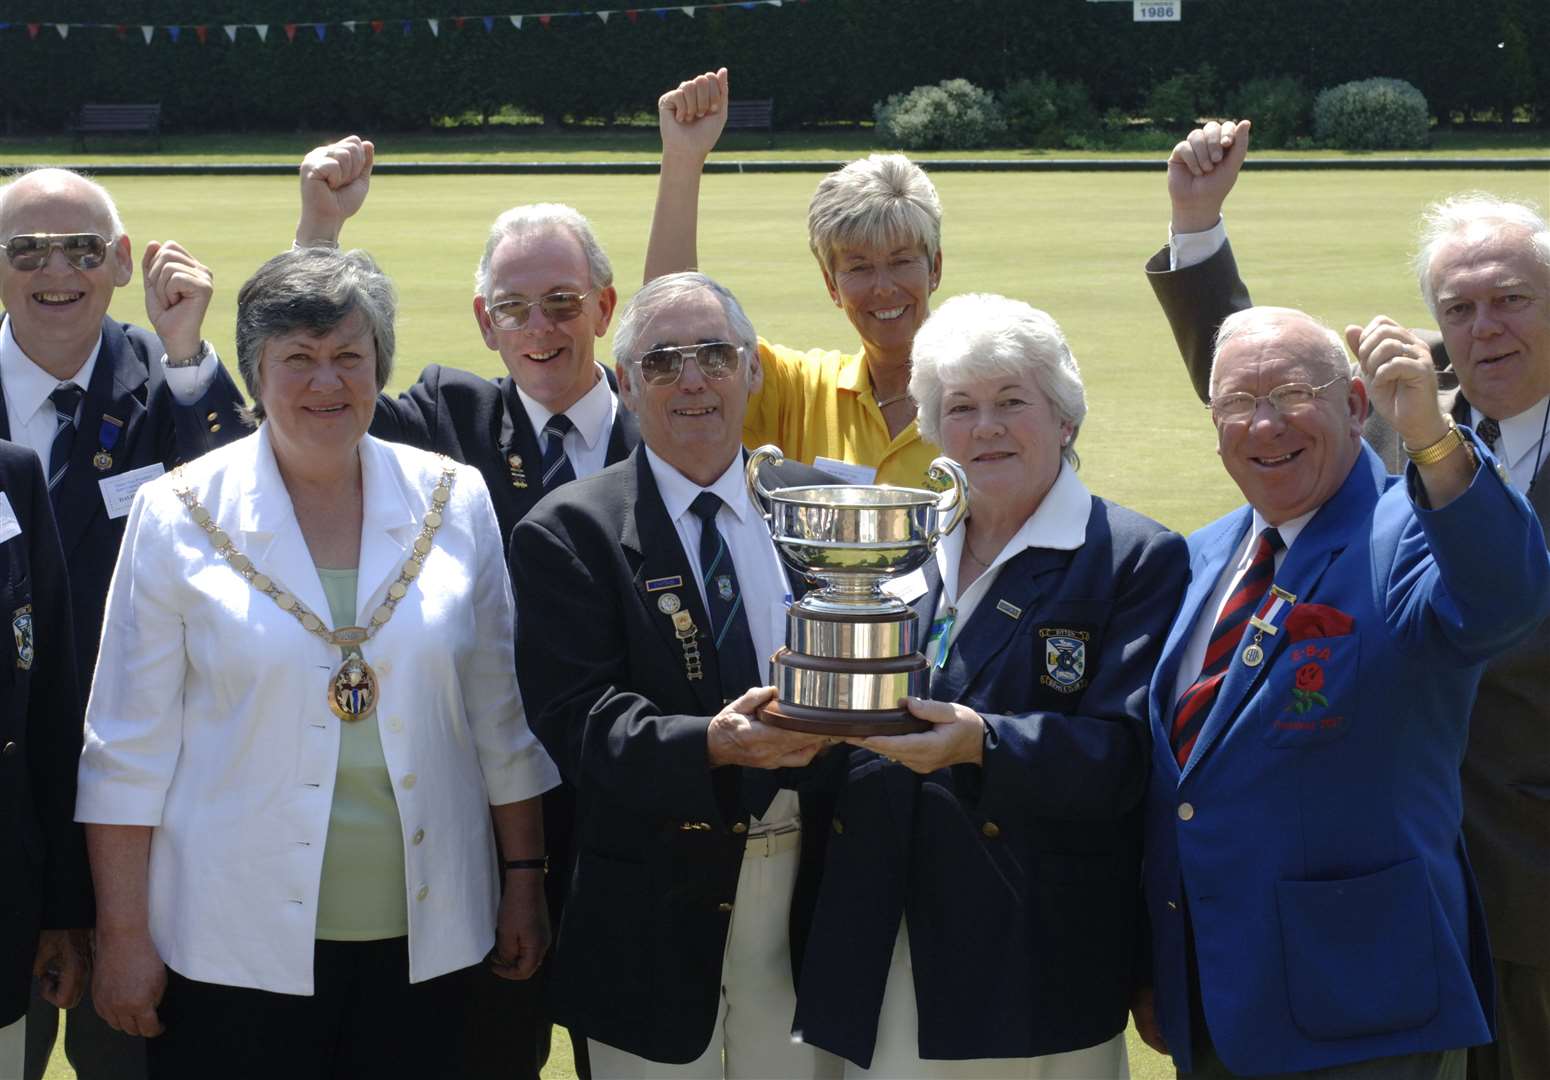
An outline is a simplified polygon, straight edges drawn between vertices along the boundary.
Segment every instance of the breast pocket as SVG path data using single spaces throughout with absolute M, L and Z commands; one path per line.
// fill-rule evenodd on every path
M 1319 746 L 1345 738 L 1358 716 L 1360 642 L 1355 633 L 1332 637 L 1310 638 L 1290 644 L 1275 660 L 1267 676 L 1266 690 L 1260 697 L 1260 717 L 1266 742 L 1274 747 L 1295 748 Z
M 1104 599 L 1072 599 L 1053 604 L 1033 615 L 1023 617 L 1026 625 L 1017 647 L 1032 654 L 1030 669 L 1035 708 L 1053 711 L 1071 711 L 1077 706 L 1082 694 L 1096 676 L 1112 602 Z

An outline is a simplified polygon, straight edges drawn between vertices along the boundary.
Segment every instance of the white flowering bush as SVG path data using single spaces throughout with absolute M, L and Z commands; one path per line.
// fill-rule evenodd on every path
M 1404 149 L 1425 147 L 1428 141 L 1429 109 L 1425 98 L 1418 89 L 1406 81 L 1390 78 L 1371 78 L 1324 89 L 1318 94 L 1313 107 L 1314 135 L 1320 144 L 1343 149 Z
M 985 147 L 1003 135 L 1006 127 L 1001 111 L 992 94 L 963 79 L 952 79 L 933 85 L 918 86 L 904 94 L 896 94 L 873 106 L 879 140 L 887 145 L 909 150 L 970 149 Z

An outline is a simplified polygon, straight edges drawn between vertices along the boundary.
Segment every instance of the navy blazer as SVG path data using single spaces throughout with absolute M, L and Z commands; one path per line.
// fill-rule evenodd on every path
M 862 749 L 850 753 L 799 985 L 796 1028 L 805 1040 L 868 1067 L 872 1059 L 881 1002 L 901 914 L 908 926 L 922 1059 L 1025 1057 L 1095 1046 L 1124 1029 L 1132 990 L 1140 915 L 1141 804 L 1149 752 L 1146 693 L 1153 666 L 1188 579 L 1184 538 L 1138 514 L 1093 496 L 1084 543 L 1074 551 L 1028 548 L 1005 564 L 953 644 L 944 667 L 932 673 L 931 698 L 964 703 L 985 718 L 984 765 L 954 767 L 923 776 Z M 918 627 L 930 627 L 942 586 L 935 559 L 926 564 L 928 587 L 916 606 Z M 1074 645 L 1062 659 L 1051 641 Z
M 478 469 L 486 481 L 504 542 L 509 542 L 512 528 L 542 499 L 539 441 L 509 375 L 490 380 L 456 368 L 430 365 L 415 384 L 398 397 L 380 395 L 370 432 L 375 436 L 446 455 Z M 609 466 L 623 460 L 640 440 L 636 418 L 620 404 L 610 434 L 604 462 Z M 611 390 L 617 393 L 617 384 L 612 372 L 604 371 Z M 520 460 L 517 470 L 511 467 L 513 454 Z
M 22 531 L 0 546 L 0 704 L 0 870 L 7 884 L 0 892 L 0 1027 L 26 1014 L 39 929 L 83 928 L 92 925 L 92 894 L 81 827 L 73 822 L 77 765 L 83 740 L 67 574 L 40 461 L 31 450 L 0 440 L 0 486 Z
M 237 415 L 243 399 L 228 372 L 221 366 L 203 397 L 190 406 L 179 406 L 166 382 L 161 358 L 165 351 L 158 337 L 138 327 L 104 319 L 100 350 L 84 400 L 69 469 L 63 481 L 57 522 L 70 578 L 78 669 L 83 690 L 88 686 L 95 666 L 105 602 L 128 516 L 109 518 L 99 480 L 158 463 L 167 470 L 250 432 Z M 99 470 L 93 458 L 111 442 L 109 467 Z M 0 438 L 10 438 L 8 412 L 0 407 Z
M 1381 1057 L 1472 1046 L 1491 1040 L 1494 990 L 1485 924 L 1462 839 L 1460 780 L 1471 706 L 1486 661 L 1521 640 L 1550 612 L 1550 561 L 1538 521 L 1523 497 L 1500 479 L 1489 454 L 1474 442 L 1484 463 L 1463 495 L 1439 510 L 1418 509 L 1410 497 L 1416 474 L 1393 478 L 1366 445 L 1340 489 L 1318 510 L 1286 553 L 1274 581 L 1297 599 L 1253 667 L 1236 656 L 1182 771 L 1168 747 L 1180 661 L 1211 594 L 1252 525 L 1246 506 L 1190 537 L 1193 580 L 1158 664 L 1151 697 L 1154 749 L 1147 810 L 1146 893 L 1152 928 L 1156 1006 L 1165 1037 L 1180 1072 L 1193 1068 L 1192 966 L 1215 1051 L 1236 1075 L 1309 1070 Z
M 709 1044 L 719 1003 L 721 967 L 750 816 L 743 804 L 744 769 L 708 766 L 706 723 L 722 706 L 716 655 L 693 569 L 667 512 L 644 452 L 637 449 L 626 461 L 558 488 L 521 521 L 512 534 L 510 562 L 517 603 L 517 670 L 530 725 L 577 794 L 575 861 L 567 904 L 558 929 L 547 990 L 553 1019 L 572 1031 L 655 1061 L 684 1064 L 697 1058 Z M 829 828 L 829 799 L 802 790 L 803 855 L 790 919 L 794 960 L 799 954 L 813 880 Z M 696 626 L 704 677 L 689 679 L 682 646 L 648 582 L 672 578 L 684 583 L 673 589 Z M 832 477 L 790 461 L 764 470 L 780 486 L 832 482 Z

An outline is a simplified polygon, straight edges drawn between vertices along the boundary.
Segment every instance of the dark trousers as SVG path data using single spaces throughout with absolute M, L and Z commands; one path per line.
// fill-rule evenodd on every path
M 65 1055 L 79 1080 L 142 1080 L 146 1077 L 145 1040 L 118 1032 L 101 1019 L 92 1004 L 89 985 L 80 1003 L 66 1013 L 64 1044 Z M 27 1016 L 24 1076 L 27 1080 L 42 1080 L 57 1039 L 61 1011 L 40 996 L 34 979 L 33 995 Z
M 1317 1069 L 1260 1076 L 1257 1080 L 1464 1080 L 1466 1051 L 1461 1048 L 1454 1050 L 1394 1056 Z M 1220 1060 L 1210 1045 L 1198 1047 L 1195 1056 L 1195 1069 L 1189 1072 L 1177 1072 L 1179 1080 L 1238 1080 L 1239 1075 L 1230 1071 Z
M 1469 1050 L 1469 1080 L 1528 1080 L 1550 1077 L 1550 969 L 1527 966 L 1497 959 L 1494 963 L 1497 992 L 1497 1038 L 1495 1042 Z
M 159 1013 L 167 1031 L 147 1042 L 148 1073 L 152 1080 L 275 1080 L 369 1080 L 453 1078 L 461 1074 L 454 1055 L 468 993 L 469 968 L 413 985 L 408 982 L 407 938 L 362 942 L 316 942 L 313 996 L 292 995 L 192 981 L 169 969 L 167 989 Z

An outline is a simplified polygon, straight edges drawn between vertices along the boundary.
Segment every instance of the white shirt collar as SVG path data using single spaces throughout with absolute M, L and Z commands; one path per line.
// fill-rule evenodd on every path
M 1092 508 L 1091 494 L 1068 461 L 1062 461 L 1061 468 L 1054 482 L 1034 511 L 994 558 L 987 573 L 1029 548 L 1045 548 L 1057 550 L 1075 550 L 1083 545 Z M 959 527 L 941 541 L 937 550 L 938 567 L 944 580 L 955 584 L 968 529 Z
M 4 396 L 10 404 L 12 416 L 27 424 L 45 404 L 52 410 L 49 395 L 62 383 L 29 358 L 15 338 L 8 315 L 0 326 L 0 383 L 4 388 Z M 64 382 L 76 384 L 84 391 L 88 389 L 102 342 L 101 333 L 85 361 L 74 375 Z
M 612 393 L 602 367 L 594 362 L 597 378 L 590 390 L 564 412 L 587 448 L 592 449 L 608 432 L 612 418 Z M 534 431 L 541 440 L 544 427 L 555 413 L 525 393 L 513 379 L 513 384 Z
M 742 455 L 738 453 L 716 481 L 708 487 L 702 488 L 656 454 L 650 447 L 643 444 L 649 466 L 657 483 L 670 519 L 676 522 L 687 512 L 694 499 L 703 491 L 710 491 L 719 496 L 727 509 L 731 510 L 741 524 L 752 511 L 745 482 Z
M 1496 448 L 1498 458 L 1512 470 L 1527 457 L 1538 450 L 1541 436 L 1545 429 L 1546 412 L 1550 407 L 1550 395 L 1525 411 L 1505 420 L 1499 421 L 1501 435 Z M 1472 426 L 1477 428 L 1483 414 L 1471 405 Z
M 1317 508 L 1275 527 L 1283 542 L 1283 548 L 1277 555 L 1277 565 L 1286 552 L 1291 548 L 1297 538 L 1319 509 Z M 1246 568 L 1251 559 L 1255 544 L 1255 540 L 1264 529 L 1271 526 L 1256 508 L 1253 513 L 1252 527 L 1247 543 L 1237 566 L 1239 570 Z

